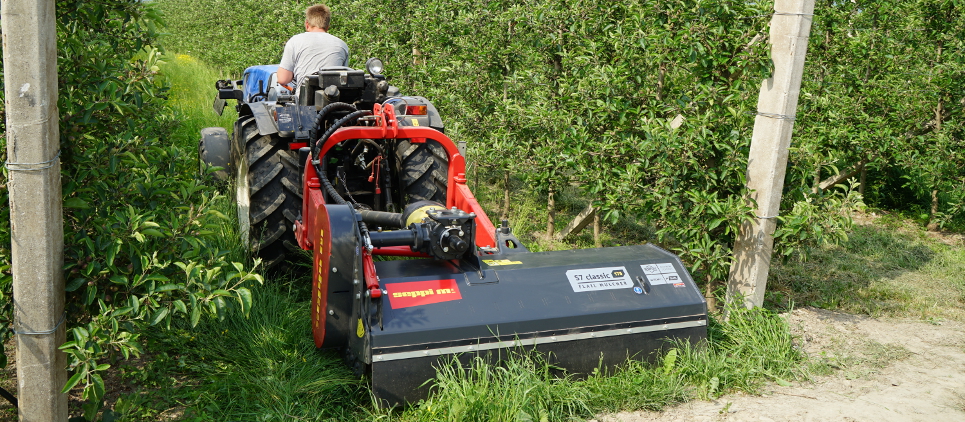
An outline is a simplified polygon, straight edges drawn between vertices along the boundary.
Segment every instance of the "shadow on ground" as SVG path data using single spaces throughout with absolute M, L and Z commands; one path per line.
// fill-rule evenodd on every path
M 863 313 L 876 316 L 893 305 L 898 306 L 910 292 L 905 289 L 885 288 L 878 281 L 899 279 L 905 274 L 920 271 L 936 257 L 936 250 L 914 236 L 874 225 L 857 226 L 847 242 L 837 246 L 828 246 L 812 249 L 806 258 L 795 257 L 783 262 L 776 258 L 772 266 L 765 306 L 782 311 L 793 307 L 806 306 Z

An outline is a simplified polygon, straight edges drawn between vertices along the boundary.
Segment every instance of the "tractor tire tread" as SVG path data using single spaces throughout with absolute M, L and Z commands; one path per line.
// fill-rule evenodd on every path
M 240 155 L 247 161 L 248 206 L 249 236 L 247 243 L 256 257 L 261 259 L 265 269 L 270 272 L 286 270 L 293 264 L 289 261 L 298 256 L 290 246 L 297 245 L 293 228 L 293 215 L 297 215 L 301 212 L 300 185 L 302 176 L 297 165 L 297 155 L 288 149 L 288 143 L 276 134 L 262 136 L 258 131 L 254 117 L 242 121 L 240 138 L 245 149 Z
M 399 167 L 398 171 L 404 196 L 403 200 L 405 204 L 423 200 L 435 201 L 444 204 L 446 203 L 448 167 L 448 156 L 444 147 L 435 141 L 429 140 L 423 143 L 413 143 L 407 140 L 401 140 L 397 146 L 396 151 L 396 162 Z

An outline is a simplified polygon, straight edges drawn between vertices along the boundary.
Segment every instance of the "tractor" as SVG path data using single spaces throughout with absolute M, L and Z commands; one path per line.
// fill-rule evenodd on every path
M 679 257 L 652 244 L 564 251 L 530 252 L 504 220 L 494 226 L 467 185 L 465 153 L 447 134 L 438 109 L 425 97 L 403 95 L 387 82 L 380 59 L 368 59 L 364 70 L 341 67 L 319 69 L 291 93 L 276 82 L 277 64 L 246 68 L 241 80 L 218 80 L 214 108 L 220 115 L 229 99 L 237 102 L 238 117 L 231 134 L 219 127 L 202 129 L 199 156 L 202 169 L 216 167 L 213 174 L 234 187 L 241 240 L 271 270 L 287 269 L 300 250 L 312 254 L 310 330 L 317 347 L 338 350 L 355 373 L 368 379 L 380 406 L 404 405 L 426 397 L 437 366 L 453 360 L 464 364 L 477 356 L 494 362 L 517 350 L 538 350 L 553 365 L 579 377 L 603 366 L 611 369 L 630 358 L 650 359 L 672 339 L 696 343 L 707 337 L 707 304 Z

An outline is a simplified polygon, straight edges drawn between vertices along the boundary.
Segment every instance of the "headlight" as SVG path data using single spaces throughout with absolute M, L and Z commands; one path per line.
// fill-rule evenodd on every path
M 371 58 L 366 61 L 365 67 L 369 74 L 374 75 L 381 75 L 383 70 L 383 63 L 380 59 L 376 58 Z

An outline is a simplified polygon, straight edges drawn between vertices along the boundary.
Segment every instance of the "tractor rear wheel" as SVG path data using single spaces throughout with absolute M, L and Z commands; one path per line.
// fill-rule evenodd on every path
M 446 198 L 448 182 L 448 155 L 444 147 L 436 141 L 427 140 L 423 143 L 414 143 L 408 140 L 400 140 L 395 149 L 397 169 L 400 178 L 403 195 L 403 204 L 408 204 L 418 201 L 426 200 L 446 204 Z
M 253 117 L 241 123 L 241 140 L 244 148 L 237 160 L 236 184 L 235 189 L 238 210 L 239 230 L 243 244 L 248 245 L 250 251 L 261 259 L 267 270 L 285 270 L 292 253 L 299 249 L 294 234 L 293 226 L 301 207 L 300 176 L 297 163 L 297 156 L 287 149 L 287 143 L 276 135 L 260 135 Z

